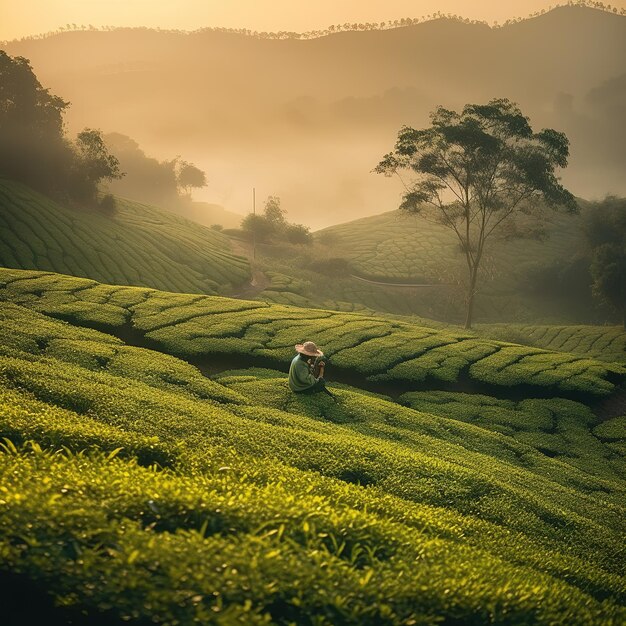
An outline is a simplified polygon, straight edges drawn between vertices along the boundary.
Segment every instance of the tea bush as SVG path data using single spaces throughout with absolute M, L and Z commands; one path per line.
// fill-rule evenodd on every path
M 390 383 L 407 392 L 424 384 L 448 384 L 468 380 L 495 388 L 525 387 L 554 390 L 558 394 L 608 395 L 626 375 L 626 367 L 616 363 L 595 360 L 587 357 L 479 338 L 471 333 L 418 326 L 402 320 L 386 319 L 362 314 L 290 307 L 216 297 L 183 295 L 128 287 L 119 289 L 104 304 L 93 295 L 97 285 L 92 281 L 51 274 L 22 274 L 16 270 L 0 270 L 0 281 L 6 285 L 0 292 L 0 298 L 78 324 L 112 330 L 130 327 L 143 341 L 168 353 L 188 358 L 207 358 L 222 354 L 249 356 L 274 367 L 286 368 L 293 353 L 293 345 L 306 339 L 315 341 L 330 355 L 335 366 L 352 376 L 356 373 L 369 383 Z
M 194 367 L 169 355 L 130 346 L 109 335 L 51 318 L 30 308 L 39 296 L 25 288 L 28 280 L 6 275 L 6 289 L 27 306 L 0 301 L 0 319 L 6 338 L 0 351 L 0 449 L 0 576 L 12 573 L 0 594 L 20 594 L 33 587 L 45 588 L 57 605 L 42 620 L 58 615 L 110 623 L 215 624 L 428 624 L 443 620 L 472 624 L 618 624 L 625 619 L 623 570 L 624 486 L 608 463 L 593 474 L 544 455 L 512 437 L 432 411 L 412 409 L 354 388 L 333 389 L 337 402 L 326 396 L 296 396 L 288 391 L 284 373 L 266 369 L 231 370 L 209 381 Z M 596 423 L 585 406 L 567 400 L 531 400 L 519 403 L 475 396 L 473 412 L 501 407 L 514 415 L 513 425 L 524 424 L 522 413 L 535 416 L 519 431 L 530 435 L 552 425 L 552 414 L 588 429 Z M 309 321 L 286 310 L 263 325 L 251 314 L 274 308 L 242 309 L 243 341 L 249 332 L 262 341 L 279 336 L 266 328 L 292 318 L 306 329 Z M 344 326 L 334 325 L 331 313 L 318 313 L 337 343 L 345 340 Z M 82 294 L 57 282 L 55 292 L 66 297 Z M 122 308 L 134 313 L 154 292 L 144 292 L 134 305 Z M 167 312 L 167 296 L 156 293 L 155 308 Z M 284 331 L 268 351 L 288 348 Z M 353 330 L 364 333 L 363 319 L 355 316 Z M 172 308 L 199 305 L 181 298 Z
M 610 361 L 622 363 L 626 363 L 626 332 L 623 327 L 615 326 L 594 326 L 574 325 L 570 326 L 552 325 L 491 324 L 478 326 L 477 330 L 486 336 L 495 337 L 501 340 L 535 346 L 546 349 L 576 354 L 583 354 L 602 361 Z
M 115 215 L 105 215 L 98 211 L 67 208 L 20 184 L 2 179 L 0 183 L 0 265 L 17 268 L 42 270 L 87 277 L 104 282 L 131 285 L 142 285 L 171 291 L 205 293 L 225 292 L 249 280 L 250 270 L 246 260 L 231 253 L 228 239 L 220 233 L 187 221 L 169 212 L 128 200 L 117 198 Z

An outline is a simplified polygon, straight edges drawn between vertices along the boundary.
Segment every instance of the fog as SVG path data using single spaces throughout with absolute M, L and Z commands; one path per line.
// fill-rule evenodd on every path
M 206 171 L 210 185 L 193 197 L 243 214 L 251 209 L 253 186 L 260 200 L 269 195 L 279 195 L 290 219 L 317 228 L 397 208 L 402 185 L 370 172 L 384 154 L 392 149 L 400 125 L 427 126 L 429 111 L 439 104 L 452 108 L 503 96 L 518 102 L 536 129 L 548 126 L 564 131 L 571 140 L 571 163 L 562 179 L 574 194 L 590 199 L 625 193 L 626 135 L 622 117 L 626 100 L 626 18 L 590 9 L 571 7 L 498 29 L 448 20 L 437 20 L 404 28 L 381 31 L 339 33 L 311 40 L 267 40 L 220 32 L 182 34 L 130 29 L 102 32 L 73 32 L 8 44 L 6 51 L 29 57 L 40 82 L 72 103 L 66 117 L 70 133 L 90 126 L 131 136 L 148 155 L 164 160 L 179 155 Z

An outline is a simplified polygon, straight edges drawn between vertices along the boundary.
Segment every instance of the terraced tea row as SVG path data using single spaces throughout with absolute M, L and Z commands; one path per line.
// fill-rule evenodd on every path
M 486 336 L 497 337 L 503 340 L 554 350 L 576 354 L 583 354 L 600 360 L 626 363 L 626 329 L 619 326 L 604 326 L 574 325 L 570 326 L 554 325 L 493 324 L 477 327 L 479 331 Z
M 249 280 L 250 272 L 247 261 L 231 253 L 228 239 L 221 234 L 155 208 L 118 198 L 115 215 L 104 215 L 95 210 L 67 208 L 17 183 L 0 180 L 0 265 L 17 268 L 60 272 L 112 283 L 145 286 L 179 292 L 212 293 L 226 292 Z
M 448 616 L 470 623 L 510 623 L 511 616 L 542 625 L 565 619 L 583 624 L 617 623 L 624 617 L 621 548 L 624 488 L 608 464 L 594 476 L 549 458 L 503 434 L 407 408 L 356 390 L 336 389 L 337 405 L 328 398 L 293 397 L 279 372 L 230 372 L 211 382 L 191 366 L 172 357 L 127 345 L 114 337 L 59 321 L 6 301 L 0 304 L 2 326 L 10 340 L 0 346 L 0 435 L 11 439 L 0 455 L 0 572 L 10 568 L 23 584 L 46 585 L 63 604 L 94 617 L 107 609 L 112 619 L 158 619 L 164 623 L 199 621 L 289 624 L 314 614 L 322 624 L 404 624 Z M 73 453 L 49 454 L 63 446 Z
M 405 215 L 398 210 L 379 215 L 360 219 L 328 228 L 318 233 L 318 238 L 331 243 L 335 242 L 343 255 L 350 259 L 357 273 L 362 276 L 376 279 L 406 282 L 424 282 L 447 283 L 455 272 L 462 268 L 464 261 L 455 235 L 449 229 L 418 216 Z M 548 238 L 544 241 L 533 239 L 515 239 L 495 244 L 486 263 L 485 274 L 493 277 L 492 291 L 514 288 L 516 279 L 525 273 L 528 268 L 539 261 L 555 260 L 566 257 L 580 244 L 580 235 L 577 229 L 579 218 L 553 213 L 547 217 L 545 227 Z
M 489 396 L 437 391 L 409 392 L 400 398 L 400 402 L 417 410 L 435 414 L 468 423 L 509 436 L 521 443 L 531 446 L 543 454 L 575 466 L 586 472 L 605 471 L 608 466 L 619 476 L 626 479 L 626 467 L 623 462 L 626 451 L 626 423 L 624 418 L 618 417 L 599 424 L 596 417 L 588 407 L 578 403 L 562 399 L 526 399 L 518 401 L 496 399 Z
M 166 293 L 152 290 L 104 285 L 88 280 L 43 273 L 0 270 L 0 280 L 6 285 L 0 292 L 2 298 L 53 316 L 118 332 L 130 332 L 166 352 L 187 358 L 210 360 L 212 355 L 230 355 L 250 364 L 249 360 L 285 368 L 293 354 L 293 345 L 305 339 L 313 340 L 323 347 L 336 371 L 373 385 L 395 385 L 406 391 L 428 384 L 453 385 L 460 383 L 488 386 L 503 391 L 513 388 L 544 389 L 550 393 L 607 395 L 614 390 L 616 382 L 624 379 L 626 368 L 619 364 L 603 362 L 580 356 L 479 338 L 470 333 L 444 331 L 365 315 L 306 309 L 216 297 Z

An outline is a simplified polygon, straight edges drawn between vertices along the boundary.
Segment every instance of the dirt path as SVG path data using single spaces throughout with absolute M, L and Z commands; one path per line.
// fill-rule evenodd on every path
M 231 247 L 234 254 L 246 258 L 250 263 L 252 278 L 249 284 L 244 286 L 230 296 L 234 298 L 245 299 L 253 299 L 270 285 L 270 280 L 260 269 L 257 262 L 253 257 L 253 247 L 251 243 L 239 240 L 240 239 L 230 238 Z
M 440 288 L 451 287 L 451 284 L 439 283 L 430 284 L 414 283 L 397 283 L 381 281 L 376 281 L 360 277 L 350 273 L 350 278 L 373 285 L 389 287 L 412 288 Z

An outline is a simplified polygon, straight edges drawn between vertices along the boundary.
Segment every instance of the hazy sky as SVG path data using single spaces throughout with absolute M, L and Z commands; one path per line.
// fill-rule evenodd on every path
M 54 30 L 68 23 L 83 25 L 141 26 L 174 28 L 191 30 L 208 26 L 243 27 L 255 30 L 286 30 L 303 31 L 323 28 L 331 24 L 359 21 L 379 22 L 407 17 L 419 17 L 438 11 L 457 14 L 473 19 L 502 22 L 511 17 L 524 17 L 537 10 L 561 3 L 556 0 L 432 0 L 292 0 L 184 0 L 170 1 L 148 0 L 22 0 L 18 2 L 0 0 L 0 40 L 7 40 Z M 626 0 L 612 0 L 611 4 L 619 8 L 626 7 Z

